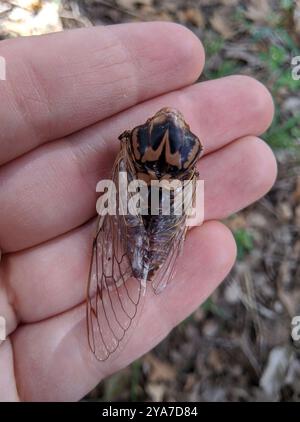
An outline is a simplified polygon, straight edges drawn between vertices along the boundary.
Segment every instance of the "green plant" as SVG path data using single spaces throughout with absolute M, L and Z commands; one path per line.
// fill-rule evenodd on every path
M 300 147 L 296 140 L 300 139 L 300 114 L 289 118 L 285 122 L 281 122 L 281 116 L 278 110 L 271 127 L 265 136 L 266 140 L 272 148 L 293 148 Z
M 130 393 L 130 398 L 132 402 L 133 402 L 137 401 L 138 397 L 138 390 L 140 379 L 142 367 L 142 363 L 141 360 L 136 360 L 138 361 L 133 362 L 131 366 L 131 374 Z
M 245 229 L 241 228 L 234 231 L 234 236 L 237 246 L 237 259 L 242 260 L 246 253 L 250 252 L 253 248 L 253 239 L 250 233 Z

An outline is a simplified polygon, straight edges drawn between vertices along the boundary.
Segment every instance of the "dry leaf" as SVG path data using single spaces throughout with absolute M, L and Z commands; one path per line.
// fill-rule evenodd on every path
M 227 224 L 232 231 L 235 231 L 239 229 L 244 228 L 247 226 L 247 222 L 244 215 L 242 214 L 238 214 L 234 216 L 227 220 Z
M 154 402 L 161 402 L 165 393 L 166 389 L 164 385 L 152 383 L 149 383 L 146 388 L 146 390 L 149 395 Z
M 208 356 L 207 361 L 209 365 L 213 368 L 215 374 L 216 373 L 221 373 L 224 369 L 224 361 L 221 355 L 222 352 L 221 352 L 216 349 L 212 349 L 209 353 Z
M 173 20 L 172 16 L 167 12 L 169 11 L 161 11 L 157 13 L 155 13 L 155 14 L 153 18 L 153 19 L 161 21 L 173 21 Z
M 117 4 L 121 7 L 125 9 L 134 9 L 137 4 L 145 6 L 151 6 L 152 4 L 152 0 L 117 0 Z
M 222 13 L 222 9 L 217 9 L 214 13 L 210 20 L 210 22 L 214 30 L 221 34 L 224 39 L 228 39 L 232 38 L 235 34 L 235 32 L 232 27 L 232 23 L 230 22 L 229 18 L 227 18 L 225 14 Z
M 295 4 L 294 13 L 293 19 L 294 19 L 295 28 L 296 32 L 300 35 L 300 0 L 296 0 Z
M 150 368 L 149 378 L 151 382 L 166 381 L 171 381 L 175 379 L 176 375 L 176 371 L 173 366 L 156 358 L 153 354 L 149 354 L 145 357 L 145 361 L 149 364 L 151 369 Z
M 270 15 L 272 11 L 268 0 L 251 0 L 249 5 L 245 13 L 245 16 L 249 19 L 255 22 L 265 22 L 268 18 Z
M 179 19 L 182 23 L 189 23 L 199 28 L 204 28 L 205 24 L 205 18 L 203 14 L 200 9 L 196 8 L 187 8 L 189 9 L 179 11 L 178 13 Z
M 43 1 L 41 0 L 14 0 L 13 3 L 13 5 L 27 10 L 36 12 L 37 10 L 41 9 L 43 5 Z
M 278 212 L 279 218 L 283 219 L 282 220 L 287 222 L 288 221 L 292 219 L 293 215 L 293 211 L 290 203 L 286 201 L 285 202 L 281 202 L 278 206 Z
M 35 11 L 31 11 L 27 8 L 15 7 L 9 14 L 8 18 L 2 25 L 2 29 L 8 33 L 14 34 L 20 36 L 38 35 L 53 32 L 61 31 L 62 27 L 59 15 L 59 5 L 55 3 L 47 3 L 49 2 L 43 4 L 37 14 Z M 31 2 L 33 6 L 35 2 Z

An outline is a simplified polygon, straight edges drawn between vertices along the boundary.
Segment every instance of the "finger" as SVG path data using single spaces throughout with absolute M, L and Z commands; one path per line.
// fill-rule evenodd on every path
M 72 232 L 36 247 L 13 254 L 4 255 L 2 266 L 2 274 L 3 280 L 7 280 L 7 290 L 14 299 L 14 306 L 18 311 L 19 318 L 24 322 L 34 322 L 55 315 L 79 304 L 84 300 L 90 256 L 95 227 L 92 222 Z M 199 167 L 200 177 L 205 182 L 205 220 L 222 219 L 255 201 L 269 190 L 274 182 L 276 175 L 276 164 L 273 153 L 267 145 L 259 139 L 254 137 L 246 137 L 234 142 L 228 146 L 214 153 L 204 157 Z M 13 313 L 11 305 L 3 315 L 11 318 Z M 9 302 L 6 294 L 6 300 L 2 299 L 5 304 Z M 2 296 L 5 295 L 2 289 Z
M 124 127 L 126 114 L 128 118 L 127 127 L 132 127 L 138 122 L 133 110 L 124 113 L 122 118 L 118 117 L 86 130 L 69 138 L 50 143 L 24 156 L 0 169 L 0 180 L 6 181 L 0 187 L 0 194 L 2 206 L 0 210 L 0 245 L 4 251 L 12 251 L 22 249 L 47 240 L 82 224 L 94 215 L 96 198 L 95 185 L 100 179 L 110 177 L 111 167 L 119 146 L 114 138 Z M 206 152 L 211 152 L 242 136 L 253 133 L 259 133 L 265 130 L 272 120 L 273 104 L 269 93 L 261 84 L 250 78 L 237 76 L 204 83 L 151 101 L 148 108 L 146 103 L 135 108 L 139 123 L 163 105 L 177 106 L 183 112 L 193 131 L 200 136 Z
M 275 157 L 271 149 L 265 142 L 258 138 L 253 136 L 247 136 L 236 141 L 215 153 L 208 156 L 199 163 L 199 177 L 204 180 L 205 186 L 205 219 L 223 219 L 251 204 L 266 194 L 271 188 L 275 182 L 277 174 L 277 165 Z
M 11 345 L 10 340 L 7 339 L 6 341 L 2 343 L 0 341 L 0 375 L 1 373 L 0 380 L 0 402 L 14 402 L 19 400 L 18 393 L 16 388 L 15 379 L 14 369 L 13 352 Z
M 45 142 L 73 132 L 147 99 L 191 83 L 197 79 L 204 63 L 204 53 L 201 43 L 191 32 L 179 25 L 159 22 L 106 26 L 68 31 L 39 37 L 26 37 L 22 39 L 2 41 L 0 47 L 1 56 L 6 59 L 8 76 L 6 81 L 0 85 L 0 94 L 2 101 L 0 112 L 1 129 L 0 136 L 0 163 L 4 163 Z
M 86 329 L 84 304 L 61 315 L 43 322 L 20 327 L 12 337 L 15 357 L 15 370 L 18 388 L 21 398 L 28 401 L 45 400 L 58 400 L 62 401 L 77 400 L 83 396 L 97 384 L 100 379 L 120 369 L 139 357 L 153 347 L 169 333 L 171 329 L 192 312 L 207 298 L 229 271 L 233 264 L 236 252 L 235 243 L 231 234 L 222 224 L 215 222 L 210 222 L 192 231 L 189 235 L 186 244 L 186 258 L 180 259 L 176 281 L 172 282 L 160 296 L 153 295 L 149 289 L 140 319 L 128 342 L 116 360 L 100 363 L 95 360 L 88 347 L 86 335 Z

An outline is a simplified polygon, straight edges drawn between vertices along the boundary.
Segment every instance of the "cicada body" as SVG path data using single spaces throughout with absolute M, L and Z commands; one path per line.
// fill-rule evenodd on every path
M 196 192 L 196 183 L 197 177 L 196 164 L 202 152 L 202 146 L 198 138 L 191 131 L 180 112 L 169 108 L 164 108 L 158 112 L 144 124 L 136 127 L 132 130 L 123 132 L 120 136 L 121 148 L 114 165 L 112 178 L 115 185 L 119 187 L 121 175 L 126 174 L 127 183 L 138 181 L 147 195 L 141 198 L 138 211 L 132 212 L 124 211 L 123 188 L 116 191 L 116 211 L 114 215 L 106 214 L 99 217 L 97 232 L 95 237 L 88 284 L 87 311 L 88 338 L 90 347 L 98 360 L 105 360 L 119 348 L 138 313 L 138 308 L 146 288 L 150 284 L 155 293 L 160 293 L 173 277 L 177 258 L 182 249 L 187 229 L 186 221 L 189 209 L 193 206 Z M 126 193 L 126 201 L 130 203 L 136 194 L 130 189 Z M 183 185 L 190 194 L 183 196 Z

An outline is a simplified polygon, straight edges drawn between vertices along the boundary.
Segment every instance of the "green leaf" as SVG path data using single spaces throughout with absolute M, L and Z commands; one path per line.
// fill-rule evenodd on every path
M 250 233 L 245 229 L 237 229 L 234 233 L 235 240 L 237 245 L 237 257 L 239 260 L 243 259 L 243 258 L 247 252 L 250 252 L 253 248 L 253 239 Z

